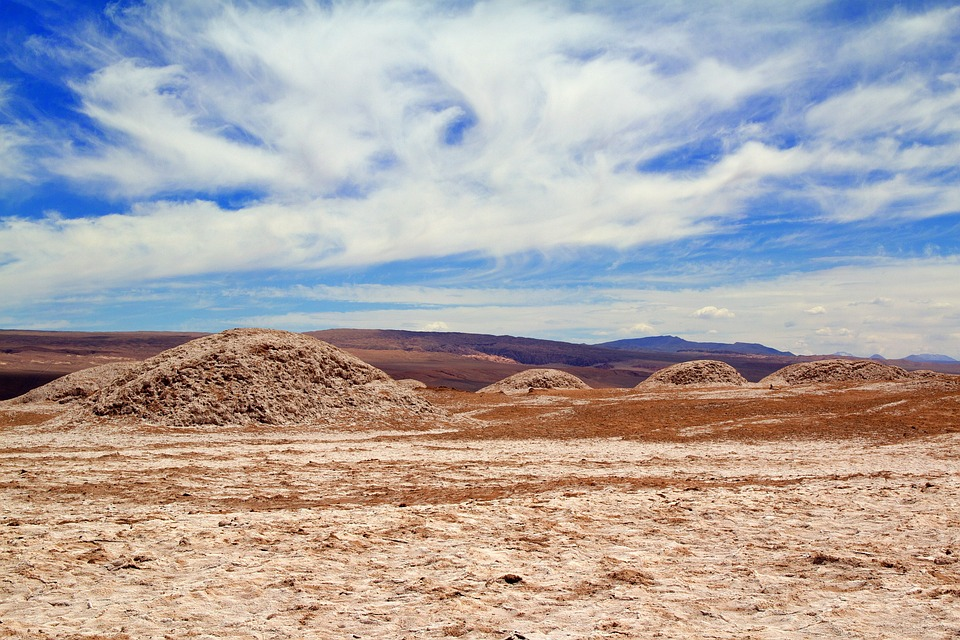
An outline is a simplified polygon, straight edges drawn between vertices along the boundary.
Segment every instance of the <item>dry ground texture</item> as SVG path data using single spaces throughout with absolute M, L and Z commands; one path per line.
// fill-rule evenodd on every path
M 450 416 L 408 431 L 373 420 L 363 425 L 166 427 L 111 420 L 63 426 L 42 422 L 64 408 L 56 404 L 0 404 L 0 637 L 33 638 L 721 638 L 959 638 L 960 619 L 960 385 L 933 378 L 781 388 L 755 387 L 548 391 L 513 396 L 430 390 L 417 392 Z

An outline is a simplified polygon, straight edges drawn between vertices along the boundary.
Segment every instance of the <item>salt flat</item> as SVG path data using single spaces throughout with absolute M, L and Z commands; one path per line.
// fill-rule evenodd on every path
M 433 431 L 385 431 L 373 424 L 362 427 L 166 428 L 111 424 L 56 426 L 21 408 L 3 410 L 0 437 L 0 636 L 40 638 L 336 638 L 627 638 L 682 637 L 743 638 L 947 638 L 960 636 L 960 404 L 955 386 L 928 392 L 878 386 L 811 393 L 711 389 L 642 396 L 625 391 L 544 393 L 512 398 L 443 391 L 425 393 L 455 418 Z M 816 419 L 863 427 L 859 430 L 804 429 Z M 654 407 L 673 407 L 658 422 Z

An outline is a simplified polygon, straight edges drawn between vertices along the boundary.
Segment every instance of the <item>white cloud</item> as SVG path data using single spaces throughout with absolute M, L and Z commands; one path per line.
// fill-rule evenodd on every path
M 436 14 L 429 5 L 336 3 L 330 9 L 309 3 L 285 9 L 224 5 L 200 11 L 159 3 L 117 14 L 127 36 L 89 49 L 120 52 L 108 65 L 98 53 L 96 72 L 73 83 L 86 113 L 108 133 L 105 141 L 87 141 L 95 150 L 69 153 L 50 167 L 78 181 L 108 181 L 118 193 L 148 195 L 173 189 L 220 190 L 243 186 L 260 188 L 283 200 L 333 194 L 347 184 L 368 191 L 388 188 L 413 205 L 425 185 L 440 184 L 448 195 L 471 187 L 480 195 L 497 194 L 491 205 L 517 214 L 552 192 L 558 204 L 577 193 L 576 205 L 593 205 L 595 219 L 616 224 L 636 210 L 661 225 L 668 218 L 652 214 L 666 207 L 685 216 L 679 227 L 697 225 L 697 218 L 730 212 L 761 189 L 761 180 L 794 175 L 809 167 L 819 153 L 775 149 L 755 138 L 774 132 L 733 119 L 744 139 L 720 129 L 732 145 L 709 175 L 700 179 L 630 176 L 622 168 L 684 143 L 709 113 L 717 118 L 743 100 L 800 82 L 823 43 L 786 26 L 794 11 L 774 11 L 767 33 L 709 8 L 697 19 L 661 24 L 540 5 L 493 3 Z M 811 127 L 828 133 L 852 127 L 904 126 L 896 111 L 875 104 L 877 86 L 825 101 L 810 111 Z M 955 100 L 947 96 L 926 96 L 935 103 L 926 106 L 915 98 L 926 86 L 889 86 L 895 106 L 912 106 L 910 121 L 926 127 L 955 120 L 944 116 Z M 717 48 L 713 38 L 701 37 L 725 19 L 730 41 L 749 40 L 758 48 L 751 55 Z M 461 146 L 443 144 L 453 122 L 467 118 Z M 840 122 L 859 105 L 868 105 L 871 115 Z M 788 33 L 792 46 L 771 46 Z M 698 213 L 714 199 L 720 202 L 705 214 Z M 674 70 L 662 63 L 681 60 Z M 155 53 L 144 57 L 143 44 Z
M 836 140 L 842 141 L 881 134 L 902 136 L 912 132 L 921 132 L 931 134 L 947 134 L 960 132 L 960 124 L 954 118 L 960 106 L 960 90 L 936 91 L 919 77 L 911 77 L 905 82 L 901 80 L 896 84 L 871 85 L 859 86 L 847 92 L 828 99 L 811 108 L 807 114 L 807 120 L 812 129 L 823 133 Z
M 710 335 L 710 340 L 757 342 L 802 353 L 827 354 L 842 350 L 863 355 L 878 353 L 892 358 L 920 352 L 944 353 L 960 359 L 955 336 L 960 295 L 954 284 L 960 268 L 960 258 L 926 258 L 906 261 L 882 260 L 729 285 L 671 290 L 647 287 L 621 287 L 598 281 L 594 288 L 521 286 L 512 289 L 479 284 L 473 287 L 433 285 L 401 286 L 372 285 L 269 288 L 236 288 L 217 281 L 181 285 L 175 282 L 138 288 L 127 296 L 110 294 L 105 301 L 121 311 L 145 297 L 163 301 L 163 307 L 185 306 L 208 310 L 181 328 L 212 331 L 235 326 L 262 326 L 300 330 L 345 327 L 422 330 L 442 317 L 448 328 L 469 332 L 520 335 L 590 343 L 611 340 L 609 327 L 630 328 L 620 336 L 671 334 L 695 340 Z M 77 293 L 44 302 L 39 295 L 18 313 L 9 306 L 5 316 L 8 326 L 24 326 L 45 314 L 61 319 L 66 308 L 72 316 L 103 302 L 101 293 Z M 724 299 L 736 304 L 738 322 L 706 323 L 688 311 L 705 298 Z M 803 313 L 813 298 L 830 310 L 831 324 L 823 324 L 824 316 Z M 868 303 L 886 297 L 884 304 Z M 867 300 L 868 304 L 849 304 L 858 300 Z M 648 321 L 636 323 L 639 315 Z
M 0 126 L 0 179 L 25 179 L 29 175 L 24 168 L 25 157 L 21 148 L 27 140 L 12 127 L 8 126 Z
M 654 327 L 646 323 L 637 323 L 621 330 L 620 333 L 634 336 L 641 335 L 639 336 L 655 334 L 656 330 Z
M 692 313 L 692 317 L 703 319 L 731 319 L 736 317 L 735 314 L 726 308 L 719 308 L 715 306 L 705 306 Z
M 200 96 L 192 95 L 191 76 L 181 66 L 145 67 L 131 60 L 123 60 L 100 70 L 75 87 L 83 102 L 83 112 L 98 123 L 108 132 L 111 143 L 98 145 L 100 151 L 95 154 L 71 155 L 52 165 L 56 171 L 72 179 L 107 183 L 111 189 L 130 195 L 143 195 L 173 189 L 206 190 L 219 191 L 245 186 L 284 188 L 297 173 L 282 156 L 267 149 L 229 140 L 229 123 L 221 122 L 204 126 L 205 111 Z
M 477 251 L 494 255 L 588 244 L 625 248 L 710 233 L 739 218 L 748 202 L 772 192 L 791 194 L 797 181 L 832 216 L 843 219 L 869 218 L 899 204 L 901 216 L 939 215 L 960 208 L 960 188 L 901 171 L 960 165 L 956 144 L 905 145 L 875 137 L 903 131 L 955 134 L 960 89 L 941 89 L 914 73 L 901 82 L 869 83 L 764 123 L 736 110 L 746 101 L 781 91 L 808 91 L 810 67 L 839 55 L 836 74 L 882 54 L 865 48 L 875 41 L 854 31 L 839 33 L 839 45 L 798 23 L 803 7 L 764 8 L 765 22 L 745 21 L 746 9 L 707 7 L 678 21 L 675 10 L 612 13 L 568 11 L 556 5 L 496 2 L 439 12 L 430 4 L 381 3 L 299 4 L 283 8 L 250 4 L 185 5 L 160 2 L 111 10 L 121 32 L 96 41 L 96 31 L 83 31 L 84 46 L 69 50 L 93 69 L 71 82 L 85 113 L 102 131 L 78 144 L 57 144 L 63 155 L 45 158 L 45 167 L 85 188 L 100 184 L 116 197 L 153 199 L 179 190 L 215 194 L 251 188 L 262 201 L 237 215 L 251 221 L 247 228 L 270 227 L 278 254 L 251 256 L 247 266 L 358 264 Z M 916 45 L 948 37 L 955 10 L 911 16 L 894 13 L 875 27 Z M 718 138 L 718 156 L 701 170 L 638 173 L 633 167 L 702 138 Z M 896 167 L 889 180 L 843 186 L 821 176 Z M 782 149 L 777 137 L 786 126 L 807 127 L 810 142 Z M 199 203 L 191 213 L 199 235 L 225 213 Z M 156 257 L 145 216 L 146 204 L 129 230 L 146 245 L 143 255 Z M 300 226 L 323 238 L 317 255 L 285 250 L 302 242 Z M 68 239 L 48 233 L 52 254 Z M 139 270 L 165 272 L 163 265 L 143 265 Z
M 449 330 L 449 326 L 446 322 L 440 321 L 436 321 L 425 324 L 422 328 L 423 331 L 442 332 Z
M 30 180 L 31 164 L 24 148 L 29 142 L 30 138 L 26 129 L 22 124 L 12 124 L 0 124 L 0 181 L 7 180 Z M 8 86 L 0 81 L 0 123 L 2 123 L 3 117 L 10 99 Z
M 0 134 L 0 175 L 38 182 L 66 178 L 79 194 L 109 194 L 117 204 L 84 217 L 0 220 L 0 296 L 11 309 L 70 295 L 94 296 L 111 287 L 153 287 L 215 275 L 308 270 L 316 287 L 271 290 L 251 283 L 261 294 L 309 302 L 350 301 L 407 308 L 341 314 L 301 312 L 297 321 L 424 328 L 440 316 L 457 329 L 589 336 L 621 326 L 635 332 L 703 333 L 706 319 L 734 318 L 728 308 L 701 307 L 703 300 L 724 300 L 742 322 L 717 324 L 718 337 L 825 348 L 815 335 L 827 308 L 833 329 L 847 327 L 873 350 L 894 350 L 930 334 L 947 335 L 949 306 L 916 306 L 919 297 L 957 308 L 955 259 L 876 262 L 722 286 L 703 266 L 696 283 L 657 271 L 622 286 L 585 273 L 581 288 L 567 289 L 546 266 L 541 288 L 515 287 L 504 264 L 533 252 L 563 272 L 585 247 L 629 249 L 714 234 L 750 218 L 757 202 L 821 220 L 918 218 L 960 212 L 960 189 L 952 178 L 960 160 L 960 86 L 953 65 L 960 8 L 880 13 L 869 24 L 818 29 L 803 21 L 817 3 L 730 3 L 617 6 L 589 3 L 578 12 L 552 3 L 491 2 L 445 6 L 423 3 L 215 3 L 161 1 L 110 6 L 117 28 L 105 36 L 93 26 L 24 48 L 36 70 L 59 58 L 86 119 L 83 124 L 48 122 L 28 131 L 4 110 Z M 342 269 L 458 255 L 499 260 L 500 268 L 476 285 L 338 285 Z M 234 211 L 205 200 L 247 189 L 253 200 Z M 295 322 L 280 311 L 247 318 Z

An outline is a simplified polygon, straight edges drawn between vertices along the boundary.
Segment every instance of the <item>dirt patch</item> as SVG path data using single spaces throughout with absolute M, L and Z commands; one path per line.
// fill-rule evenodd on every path
M 767 387 L 696 387 L 668 386 L 648 387 L 642 394 L 632 390 L 555 391 L 519 396 L 429 390 L 425 396 L 451 412 L 471 417 L 476 423 L 438 437 L 449 439 L 478 438 L 545 438 L 549 439 L 618 438 L 665 442 L 750 441 L 817 439 L 830 441 L 854 439 L 879 443 L 892 443 L 960 431 L 960 385 L 907 382 L 862 385 L 854 383 L 794 387 L 772 390 Z

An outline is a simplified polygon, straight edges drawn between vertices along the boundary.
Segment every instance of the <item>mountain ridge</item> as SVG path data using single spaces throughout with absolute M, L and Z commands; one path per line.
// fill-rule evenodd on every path
M 594 345 L 609 348 L 626 350 L 661 351 L 677 353 L 686 352 L 721 353 L 733 353 L 746 355 L 797 356 L 791 352 L 782 351 L 757 343 L 746 343 L 742 342 L 728 343 L 704 342 L 689 341 L 672 335 L 664 335 L 639 338 L 623 339 Z

